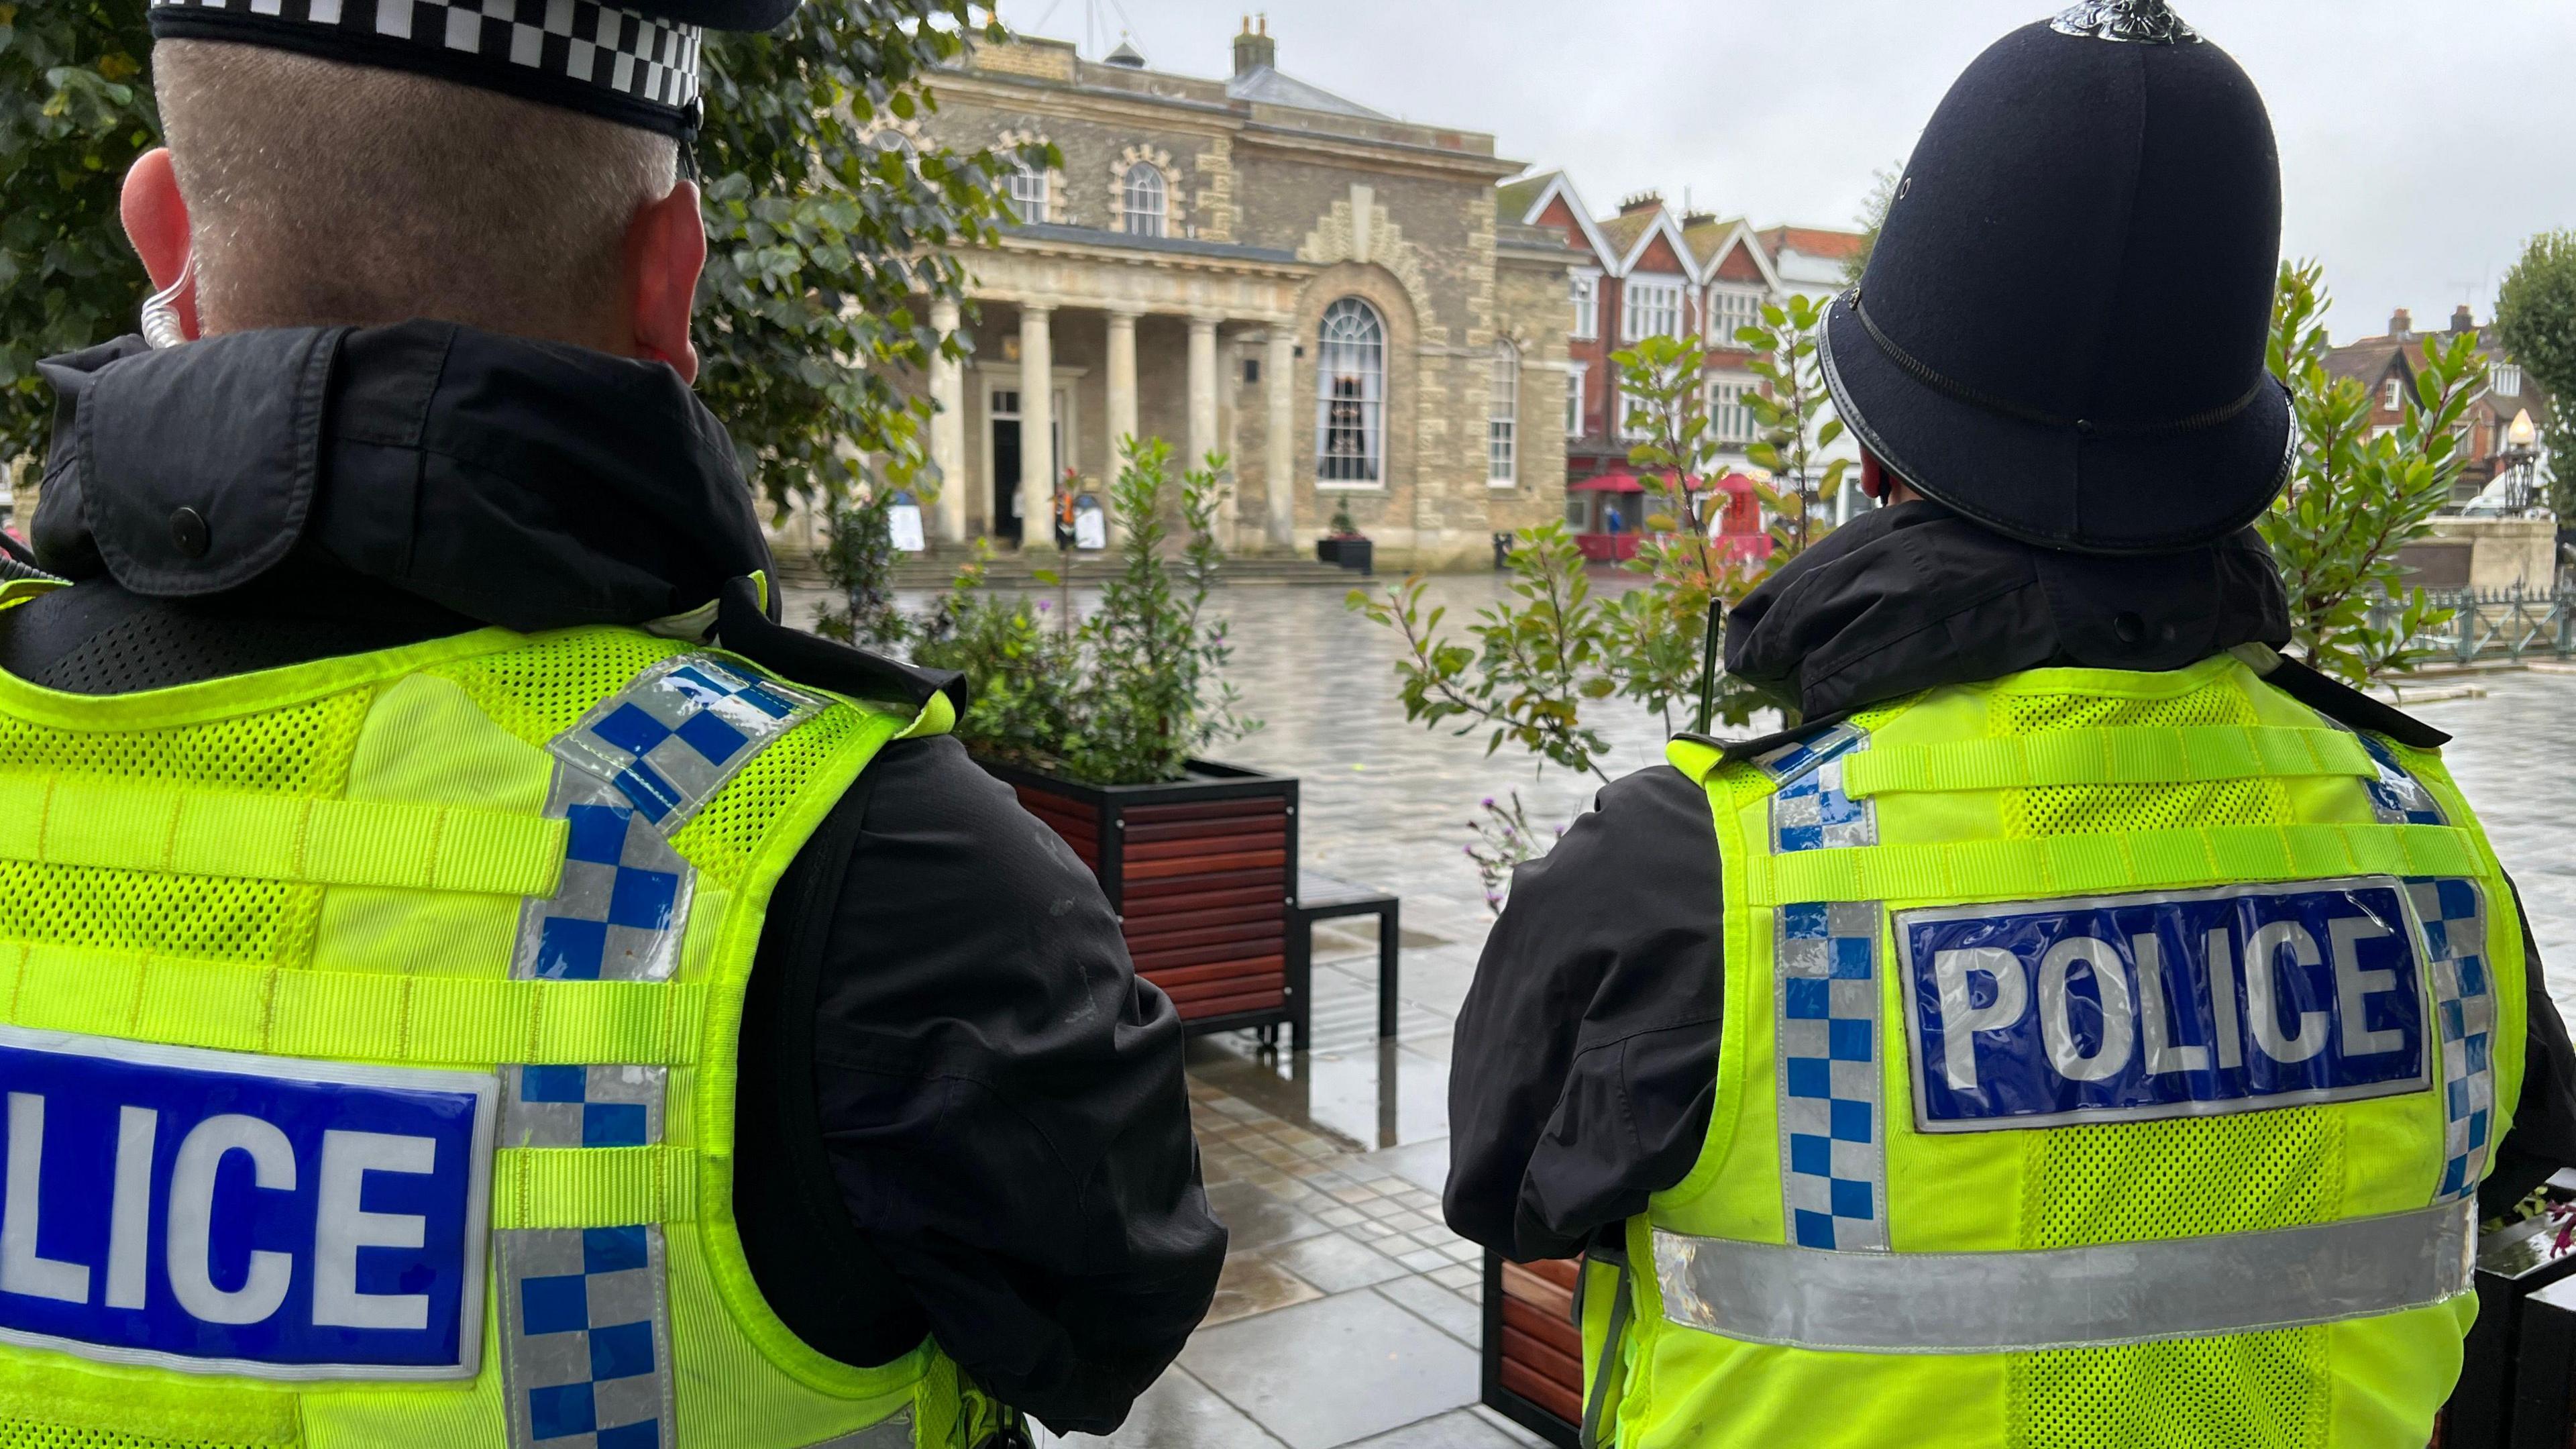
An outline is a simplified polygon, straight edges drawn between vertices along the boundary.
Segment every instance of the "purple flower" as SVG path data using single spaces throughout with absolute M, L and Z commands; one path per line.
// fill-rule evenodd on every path
M 1493 797 L 1485 797 L 1482 802 L 1482 807 L 1488 810 L 1494 809 L 1496 803 Z
M 1036 602 L 1036 608 L 1040 613 L 1050 612 L 1053 606 L 1053 601 L 1041 599 Z

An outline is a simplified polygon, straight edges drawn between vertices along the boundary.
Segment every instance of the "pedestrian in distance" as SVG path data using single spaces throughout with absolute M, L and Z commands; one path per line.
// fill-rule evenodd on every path
M 0 1058 L 8 1148 L 0 1226 L 0 1443 L 458 1449 L 984 1449 L 1027 1442 L 1028 1417 L 1065 1431 L 1112 1431 L 1205 1314 L 1227 1244 L 1198 1177 L 1175 1008 L 1130 968 L 1117 920 L 1087 869 L 952 740 L 960 682 L 790 631 L 734 447 L 694 395 L 690 312 L 707 243 L 686 168 L 705 31 L 774 29 L 798 0 L 440 4 L 407 0 L 153 0 L 154 74 L 168 142 L 132 168 L 123 218 L 157 287 L 145 331 L 43 365 L 61 400 L 32 540 L 0 597 Z
M 1584 1256 L 1585 1444 L 1641 1449 L 2224 1445 L 2292 1449 L 2422 1449 L 2461 1369 L 2475 1228 L 2576 1158 L 2576 1071 L 2516 894 L 2442 760 L 2443 733 L 2291 660 L 2284 588 L 2254 529 L 2288 473 L 2290 401 L 2264 365 L 2282 219 L 2275 138 L 2252 80 L 2160 0 L 2089 0 L 2002 38 L 1955 82 L 1907 164 L 1864 278 L 1831 306 L 1821 338 L 1825 381 L 1864 454 L 1863 487 L 1884 501 L 1766 579 L 1727 622 L 1726 666 L 1793 709 L 1793 729 L 1742 744 L 1683 736 L 1663 764 L 1612 784 L 1547 858 L 1520 869 L 1458 1022 L 1446 1215 L 1458 1232 L 1519 1261 Z

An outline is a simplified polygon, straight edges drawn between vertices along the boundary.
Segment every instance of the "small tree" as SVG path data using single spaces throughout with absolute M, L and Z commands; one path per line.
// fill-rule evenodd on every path
M 2428 339 L 2403 421 L 2390 436 L 2371 436 L 2373 400 L 2361 380 L 2331 375 L 2325 363 L 2330 346 L 2322 318 L 2329 304 L 2319 264 L 2304 261 L 2282 266 L 2268 356 L 2270 370 L 2290 388 L 2296 434 L 2288 486 L 2258 525 L 2281 569 L 2289 599 L 2294 648 L 2313 666 L 2357 684 L 2409 667 L 2422 653 L 2410 641 L 2449 620 L 2449 611 L 2434 608 L 2422 587 L 2407 584 L 2398 547 L 2429 532 L 2429 520 L 2448 499 L 2465 459 L 2458 434 L 2466 407 L 2485 385 L 2487 370 L 2472 335 Z M 2385 600 L 2390 617 L 2374 623 L 2373 610 Z
M 2535 236 L 2499 289 L 2496 319 L 2510 354 L 2548 393 L 2548 415 L 2541 439 L 2550 452 L 2551 504 L 2562 519 L 2576 518 L 2576 400 L 2576 231 L 2557 231 Z
M 1527 531 L 1508 557 L 1510 600 L 1482 610 L 1466 631 L 1473 646 L 1445 635 L 1446 609 L 1430 605 L 1418 574 L 1378 595 L 1355 589 L 1349 606 L 1402 634 L 1407 653 L 1397 666 L 1407 717 L 1434 728 L 1456 721 L 1459 734 L 1487 732 L 1489 755 L 1513 744 L 1547 763 L 1608 778 L 1602 735 L 1585 720 L 1586 708 L 1617 697 L 1659 714 L 1668 732 L 1720 720 L 1739 725 L 1771 701 L 1721 677 L 1707 719 L 1696 708 L 1713 625 L 1712 601 L 1731 604 L 1831 529 L 1822 505 L 1840 492 L 1848 462 L 1820 458 L 1844 430 L 1829 416 L 1814 333 L 1822 310 L 1806 297 L 1764 306 L 1759 324 L 1742 329 L 1735 340 L 1757 354 L 1751 366 L 1765 388 L 1747 399 L 1763 435 L 1747 453 L 1775 479 L 1755 486 L 1770 516 L 1771 551 L 1759 560 L 1723 548 L 1711 537 L 1717 480 L 1726 466 L 1707 411 L 1706 350 L 1693 341 L 1654 337 L 1616 355 L 1629 428 L 1646 436 L 1630 453 L 1651 499 L 1637 555 L 1624 567 L 1645 577 L 1641 585 L 1607 600 L 1594 595 L 1579 546 L 1561 522 Z
M 1074 628 L 1050 628 L 1044 617 L 1054 601 L 998 597 L 985 589 L 985 549 L 961 571 L 947 596 L 920 622 L 898 624 L 920 664 L 965 672 L 975 696 L 956 733 L 972 748 L 990 758 L 1095 784 L 1136 784 L 1181 778 L 1189 759 L 1218 742 L 1258 730 L 1259 722 L 1241 716 L 1239 692 L 1222 674 L 1233 652 L 1225 625 L 1206 611 L 1223 559 L 1214 532 L 1226 495 L 1227 459 L 1214 453 L 1181 478 L 1176 509 L 1184 542 L 1172 548 L 1172 448 L 1162 440 L 1148 440 L 1125 449 L 1125 465 L 1111 489 L 1113 505 L 1126 524 L 1117 546 L 1118 567 L 1089 616 Z

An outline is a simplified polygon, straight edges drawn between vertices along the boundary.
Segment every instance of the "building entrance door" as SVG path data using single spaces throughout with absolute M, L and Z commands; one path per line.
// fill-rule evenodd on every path
M 1023 538 L 1023 522 L 1018 512 L 1018 493 L 1023 466 L 1019 392 L 997 389 L 990 394 L 992 499 L 988 520 L 989 532 L 995 537 L 1017 543 Z

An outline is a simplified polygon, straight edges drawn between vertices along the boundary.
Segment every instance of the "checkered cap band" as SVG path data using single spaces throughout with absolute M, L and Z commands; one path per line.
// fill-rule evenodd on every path
M 264 34 L 286 41 L 297 26 L 308 29 L 295 48 L 336 55 L 357 63 L 400 62 L 405 50 L 437 74 L 483 71 L 498 81 L 534 80 L 593 90 L 603 98 L 679 118 L 693 113 L 699 99 L 702 28 L 584 0 L 152 0 L 154 15 L 188 18 L 192 34 L 221 20 L 238 20 L 242 39 Z

